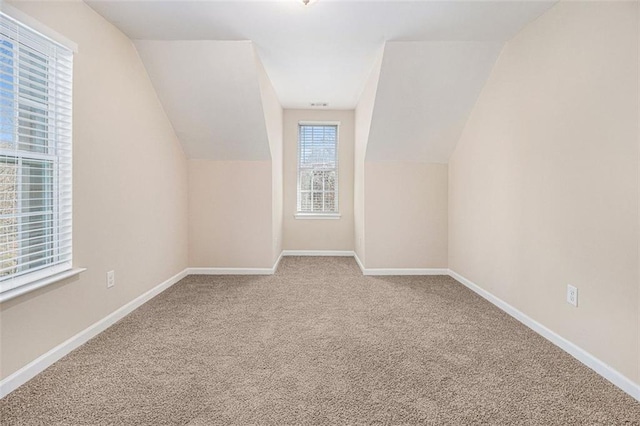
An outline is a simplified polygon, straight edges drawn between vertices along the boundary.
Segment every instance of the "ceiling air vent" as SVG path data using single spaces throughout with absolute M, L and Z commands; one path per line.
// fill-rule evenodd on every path
M 327 107 L 328 105 L 328 103 L 326 102 L 312 102 L 310 105 L 313 107 Z

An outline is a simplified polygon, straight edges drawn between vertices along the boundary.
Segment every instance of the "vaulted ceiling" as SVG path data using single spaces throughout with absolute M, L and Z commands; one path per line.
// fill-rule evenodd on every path
M 370 129 L 366 159 L 370 161 L 417 161 L 446 164 L 461 134 L 467 118 L 504 44 L 500 42 L 387 42 L 384 49 Z
M 249 60 L 249 51 L 255 50 L 271 81 L 281 105 L 285 108 L 310 108 L 312 102 L 327 102 L 329 109 L 355 109 L 378 52 L 386 44 L 373 116 L 367 159 L 419 158 L 423 161 L 446 162 L 469 112 L 503 44 L 528 23 L 546 11 L 555 1 L 375 1 L 319 0 L 306 8 L 299 0 L 263 1 L 231 1 L 85 0 L 89 5 L 120 29 L 134 41 L 171 120 L 190 158 L 243 159 L 252 151 L 260 158 L 268 149 L 256 73 L 247 68 L 258 64 Z M 251 47 L 241 41 L 252 41 Z
M 137 40 L 135 44 L 166 112 L 189 158 L 224 160 L 269 160 L 269 144 L 259 82 L 257 59 L 251 41 L 162 41 Z

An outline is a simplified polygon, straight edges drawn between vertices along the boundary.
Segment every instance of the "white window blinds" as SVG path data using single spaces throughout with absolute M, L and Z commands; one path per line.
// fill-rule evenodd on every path
M 338 213 L 338 125 L 331 125 L 299 124 L 298 151 L 298 185 L 297 208 L 298 213 Z
M 72 103 L 72 52 L 4 14 L 0 14 L 0 294 L 71 268 L 72 254 L 71 172 Z

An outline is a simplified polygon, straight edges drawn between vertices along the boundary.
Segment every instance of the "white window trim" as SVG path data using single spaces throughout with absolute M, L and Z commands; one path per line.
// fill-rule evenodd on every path
M 298 198 L 300 194 L 300 155 L 298 151 L 300 142 L 298 139 L 297 143 L 297 151 L 296 160 L 297 164 L 296 169 L 296 179 L 297 183 L 296 190 L 296 212 L 294 215 L 295 219 L 316 220 L 341 220 L 339 197 L 340 199 L 340 163 L 339 159 L 340 139 L 340 121 L 298 121 L 298 130 L 300 126 L 336 126 L 336 165 L 337 181 L 336 190 L 337 198 L 335 199 L 336 207 L 336 212 L 302 212 L 298 211 Z
M 0 11 L 17 21 L 22 25 L 38 33 L 51 41 L 68 49 L 75 53 L 78 53 L 78 45 L 74 42 L 43 24 L 29 15 L 10 5 L 3 1 L 0 7 Z
M 7 301 L 49 285 L 78 275 L 86 270 L 86 268 L 74 268 L 71 261 L 65 262 L 38 270 L 13 278 L 10 286 L 4 290 L 0 292 L 0 303 Z M 67 49 L 74 53 L 78 52 L 77 44 L 71 41 L 25 13 L 3 2 L 0 6 L 0 11 L 18 24 L 38 34 L 51 42 Z M 55 192 L 57 197 L 59 192 L 56 188 Z
M 300 125 L 315 126 L 338 126 L 342 125 L 340 121 L 299 121 L 298 123 L 299 127 Z
M 303 213 L 299 212 L 294 215 L 295 219 L 314 220 L 324 220 L 322 219 L 331 220 L 337 220 L 341 219 L 341 213 Z
M 0 303 L 4 302 L 46 286 L 78 275 L 86 270 L 86 268 L 71 268 L 53 275 L 49 275 L 36 281 L 31 281 L 28 283 L 4 292 L 0 293 Z

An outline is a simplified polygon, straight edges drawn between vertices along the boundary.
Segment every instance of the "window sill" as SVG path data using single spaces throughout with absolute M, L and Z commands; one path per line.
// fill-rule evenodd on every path
M 297 213 L 294 215 L 295 219 L 314 220 L 338 220 L 342 217 L 340 213 Z
M 72 268 L 72 269 L 49 276 L 15 288 L 4 292 L 0 294 L 0 303 L 7 301 L 22 295 L 62 280 L 78 275 L 86 270 L 86 268 Z

